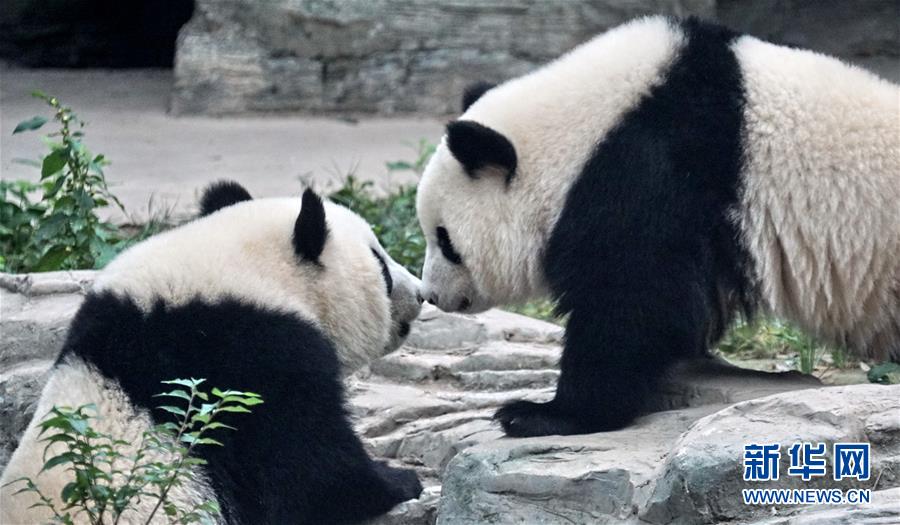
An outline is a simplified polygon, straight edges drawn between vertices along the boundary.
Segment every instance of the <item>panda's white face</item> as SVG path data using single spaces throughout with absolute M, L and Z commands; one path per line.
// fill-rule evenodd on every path
M 365 279 L 381 285 L 376 297 L 387 297 L 391 319 L 388 341 L 384 348 L 384 354 L 397 349 L 409 334 L 411 322 L 417 318 L 421 309 L 420 281 L 402 266 L 391 258 L 380 244 L 368 224 L 360 217 L 346 208 L 330 202 L 325 202 L 326 220 L 329 230 L 329 236 L 334 235 L 337 246 L 330 247 L 327 240 L 321 257 L 323 273 L 328 271 L 329 265 L 335 268 L 345 267 L 324 279 L 328 282 L 318 288 L 324 304 L 322 309 L 338 315 L 330 315 L 335 332 L 348 331 L 341 325 L 353 324 L 354 318 L 343 314 L 349 314 L 343 301 L 358 302 L 374 301 L 372 297 L 360 295 L 352 298 L 349 291 L 337 296 L 342 302 L 338 304 L 330 293 L 354 283 L 361 285 L 360 280 Z M 375 262 L 376 275 L 371 274 L 370 262 Z M 333 280 L 339 278 L 346 281 L 343 287 Z M 364 339 L 365 333 L 357 333 L 359 339 Z M 354 266 L 346 265 L 353 260 Z
M 527 195 L 513 187 L 508 187 L 503 176 L 488 174 L 473 179 L 449 150 L 445 138 L 427 167 L 419 186 L 417 200 L 418 217 L 427 241 L 422 290 L 422 296 L 443 310 L 470 313 L 483 311 L 495 305 L 520 301 L 541 293 L 543 289 L 543 280 L 540 268 L 540 245 L 543 233 L 537 228 L 536 213 L 518 213 L 519 207 L 527 205 Z
M 98 278 L 95 287 L 132 297 L 142 309 L 149 310 L 157 299 L 176 306 L 197 298 L 214 302 L 230 296 L 267 308 L 296 313 L 318 324 L 335 344 L 346 370 L 351 371 L 395 349 L 403 342 L 420 310 L 419 281 L 387 255 L 365 221 L 347 209 L 327 201 L 323 203 L 310 192 L 301 197 L 249 200 L 228 205 L 206 216 L 140 243 L 117 257 Z

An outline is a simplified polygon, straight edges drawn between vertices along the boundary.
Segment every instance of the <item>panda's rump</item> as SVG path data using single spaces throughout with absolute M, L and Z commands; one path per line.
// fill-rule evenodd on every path
M 0 523 L 21 523 L 24 518 L 28 523 L 49 522 L 53 514 L 44 507 L 29 508 L 38 498 L 32 493 L 14 494 L 25 485 L 21 483 L 5 484 L 26 476 L 35 482 L 43 494 L 57 500 L 64 486 L 71 481 L 70 472 L 62 465 L 40 473 L 44 461 L 66 450 L 62 444 L 56 443 L 45 450 L 46 443 L 41 440 L 39 424 L 54 406 L 75 408 L 85 405 L 93 405 L 97 410 L 92 412 L 91 426 L 99 433 L 111 435 L 130 443 L 119 450 L 125 456 L 133 455 L 142 440 L 142 436 L 151 423 L 148 413 L 135 407 L 117 384 L 103 376 L 79 358 L 72 356 L 53 366 L 32 420 L 23 434 L 0 480 Z M 177 488 L 170 492 L 170 500 L 182 508 L 190 508 L 214 497 L 202 473 L 196 472 L 194 478 L 197 483 Z M 145 499 L 132 505 L 132 510 L 122 518 L 148 515 L 156 502 Z M 160 515 L 153 523 L 166 523 L 164 516 Z M 127 472 L 129 464 L 116 465 Z
M 875 358 L 900 357 L 900 186 L 900 90 L 897 86 L 832 58 L 807 51 L 784 48 L 743 36 L 732 46 L 741 65 L 746 95 L 744 141 L 743 192 L 739 219 L 745 243 L 753 259 L 760 299 L 776 315 L 796 321 L 813 333 Z

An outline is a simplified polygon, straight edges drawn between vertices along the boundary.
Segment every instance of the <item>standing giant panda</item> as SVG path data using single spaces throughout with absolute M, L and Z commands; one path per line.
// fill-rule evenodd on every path
M 205 191 L 200 219 L 142 242 L 120 255 L 100 274 L 71 325 L 69 336 L 43 391 L 34 417 L 5 471 L 2 484 L 27 475 L 47 494 L 57 499 L 69 473 L 58 468 L 39 474 L 44 443 L 37 441 L 40 420 L 52 406 L 76 406 L 92 403 L 98 407 L 97 429 L 136 444 L 151 422 L 165 420 L 153 395 L 163 390 L 162 380 L 180 377 L 204 377 L 210 387 L 237 388 L 260 393 L 266 402 L 234 422 L 240 429 L 215 435 L 226 446 L 198 448 L 209 464 L 197 470 L 197 484 L 179 488 L 172 498 L 186 509 L 209 499 L 217 500 L 226 523 L 350 523 L 374 517 L 419 494 L 422 488 L 414 471 L 393 468 L 370 459 L 352 428 L 344 408 L 342 375 L 398 347 L 420 309 L 417 280 L 388 257 L 365 222 L 349 210 L 322 200 L 309 189 L 299 198 L 251 200 L 245 189 L 233 183 L 220 183 Z M 0 524 L 49 522 L 46 508 L 28 509 L 35 500 L 32 494 L 12 495 L 19 485 L 3 487 Z M 143 523 L 150 501 L 126 518 Z
M 817 53 L 777 46 L 700 21 L 649 17 L 617 27 L 534 72 L 494 87 L 481 85 L 466 94 L 463 116 L 450 123 L 418 189 L 418 215 L 428 241 L 422 295 L 446 311 L 473 312 L 550 293 L 569 318 L 557 392 L 550 403 L 512 402 L 495 415 L 509 436 L 588 433 L 625 426 L 640 412 L 659 377 L 676 358 L 702 353 L 721 336 L 735 312 L 761 309 L 795 322 L 810 332 L 873 359 L 900 358 L 900 88 L 865 71 Z

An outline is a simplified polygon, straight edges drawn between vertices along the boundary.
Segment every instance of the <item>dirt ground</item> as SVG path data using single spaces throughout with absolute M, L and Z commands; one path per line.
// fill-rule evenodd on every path
M 29 95 L 35 88 L 58 97 L 87 122 L 85 144 L 95 153 L 103 153 L 113 162 L 107 169 L 108 179 L 128 211 L 128 218 L 113 214 L 115 221 L 143 222 L 149 214 L 170 210 L 175 217 L 190 213 L 199 190 L 210 181 L 225 178 L 234 179 L 245 185 L 255 196 L 299 194 L 302 180 L 311 180 L 316 187 L 324 190 L 334 185 L 351 171 L 383 188 L 414 181 L 413 175 L 388 175 L 384 162 L 415 159 L 414 144 L 423 138 L 436 142 L 442 133 L 442 121 L 417 118 L 368 118 L 355 122 L 295 115 L 271 115 L 233 118 L 173 117 L 166 112 L 173 78 L 170 70 L 35 70 L 0 68 L 0 175 L 4 179 L 37 179 L 38 171 L 15 160 L 39 158 L 44 147 L 35 132 L 11 135 L 16 123 L 36 115 L 51 116 L 46 105 Z

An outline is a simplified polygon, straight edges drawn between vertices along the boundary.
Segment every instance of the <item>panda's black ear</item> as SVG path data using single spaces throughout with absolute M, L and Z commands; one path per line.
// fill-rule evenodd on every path
M 296 255 L 303 260 L 319 263 L 319 257 L 323 251 L 328 234 L 324 206 L 320 197 L 311 189 L 306 189 L 302 197 L 301 209 L 295 223 L 292 241 Z
M 464 90 L 462 98 L 461 107 L 462 112 L 467 111 L 471 105 L 479 99 L 485 93 L 497 85 L 494 83 L 483 81 L 478 81 L 467 86 Z
M 510 141 L 502 134 L 490 128 L 473 121 L 459 120 L 447 124 L 447 144 L 450 151 L 453 155 L 463 166 L 467 174 L 474 178 L 487 171 L 486 168 L 492 168 L 498 172 L 504 174 L 507 184 L 514 175 L 517 165 L 517 157 L 515 149 Z
M 200 202 L 200 211 L 199 215 L 203 217 L 221 209 L 243 201 L 252 200 L 252 197 L 246 189 L 238 183 L 234 181 L 222 180 L 213 183 L 206 187 L 202 195 Z

